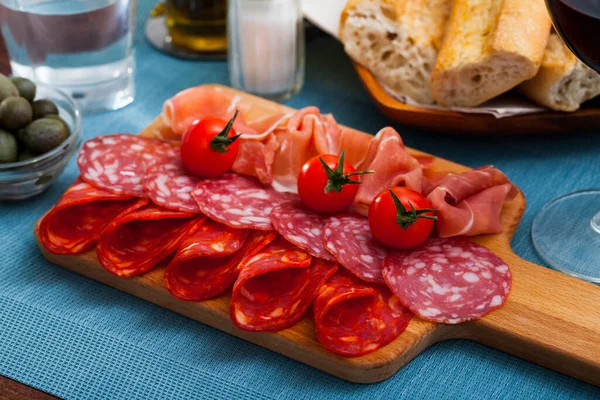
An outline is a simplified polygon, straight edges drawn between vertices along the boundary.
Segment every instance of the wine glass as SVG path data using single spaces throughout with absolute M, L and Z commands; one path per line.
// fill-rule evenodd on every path
M 536 250 L 545 261 L 556 269 L 568 274 L 591 282 L 600 283 L 600 189 L 590 189 L 567 194 L 551 201 L 542 208 L 534 220 L 532 228 L 532 237 Z M 600 49 L 598 32 L 600 32 L 600 0 L 546 0 L 546 4 L 556 30 L 564 42 L 579 59 L 593 69 L 600 73 Z

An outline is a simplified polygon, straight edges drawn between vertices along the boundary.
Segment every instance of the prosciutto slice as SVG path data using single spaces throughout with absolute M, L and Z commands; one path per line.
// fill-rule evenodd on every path
M 239 173 L 257 177 L 262 183 L 271 184 L 279 191 L 296 192 L 297 176 L 304 163 L 310 158 L 318 154 L 339 154 L 345 143 L 353 146 L 356 141 L 351 138 L 349 134 L 355 132 L 338 126 L 332 115 L 322 115 L 317 107 L 307 107 L 292 114 L 277 114 L 269 118 L 254 121 L 248 124 L 258 133 L 249 135 L 245 133 L 240 140 L 240 148 L 238 156 L 232 170 Z
M 403 186 L 421 192 L 423 181 L 423 174 L 421 165 L 417 159 L 407 153 L 400 135 L 392 127 L 386 127 L 379 131 L 371 143 L 364 159 L 355 169 L 360 170 L 371 170 L 375 173 L 362 176 L 362 181 L 354 202 L 355 209 L 362 215 L 367 215 L 369 206 L 372 201 L 381 191 L 394 186 Z
M 170 129 L 175 136 L 181 137 L 185 132 L 191 123 L 199 119 L 210 116 L 228 120 L 234 115 L 236 108 L 242 113 L 235 119 L 234 128 L 239 132 L 247 132 L 252 134 L 257 133 L 245 123 L 243 115 L 250 107 L 250 106 L 241 102 L 241 96 L 232 94 L 218 87 L 204 86 L 200 86 L 184 90 L 168 100 L 164 103 L 162 117 L 164 122 Z
M 289 120 L 285 126 L 275 132 L 279 146 L 274 156 L 274 182 L 277 190 L 295 192 L 296 188 L 297 176 L 306 160 L 316 153 L 312 149 L 314 131 L 322 131 L 324 128 L 319 119 L 320 113 L 316 107 L 307 107 L 295 113 Z
M 427 197 L 434 209 L 438 210 L 437 230 L 440 237 L 448 237 L 461 235 L 470 236 L 501 232 L 500 214 L 505 200 L 510 200 L 516 196 L 518 190 L 501 171 L 490 166 L 486 166 L 459 174 L 451 174 L 442 180 L 439 184 Z

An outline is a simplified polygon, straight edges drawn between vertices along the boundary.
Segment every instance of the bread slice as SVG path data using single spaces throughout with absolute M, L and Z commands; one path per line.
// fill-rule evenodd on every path
M 600 95 L 600 75 L 582 62 L 570 51 L 557 34 L 551 33 L 541 66 L 537 74 L 534 78 L 523 83 L 519 87 L 519 91 L 536 103 L 558 111 L 576 111 L 582 103 Z
M 343 11 L 341 17 L 339 37 L 350 57 L 367 68 L 387 87 L 422 104 L 432 104 L 433 100 L 430 90 L 430 79 L 438 51 L 441 45 L 446 25 L 450 12 L 452 0 L 350 0 Z
M 444 106 L 473 107 L 507 91 L 535 75 L 541 63 L 550 31 L 551 23 L 543 0 L 456 0 L 453 6 L 444 41 L 441 47 L 432 77 L 431 88 L 433 96 L 438 103 Z

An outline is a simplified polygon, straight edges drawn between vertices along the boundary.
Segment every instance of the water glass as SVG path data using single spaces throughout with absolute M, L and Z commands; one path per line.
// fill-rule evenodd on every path
M 2 33 L 7 47 L 13 75 L 25 77 L 39 83 L 58 88 L 71 95 L 79 104 L 84 113 L 118 109 L 132 102 L 134 98 L 134 61 L 132 48 L 136 0 L 0 0 L 0 19 Z

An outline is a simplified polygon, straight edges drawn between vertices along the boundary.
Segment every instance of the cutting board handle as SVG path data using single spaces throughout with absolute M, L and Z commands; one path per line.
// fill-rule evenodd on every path
M 510 265 L 513 272 L 513 286 L 507 302 L 503 308 L 490 314 L 483 319 L 468 323 L 467 331 L 469 338 L 498 349 L 595 385 L 600 386 L 600 287 L 526 261 L 511 253 L 505 260 Z

